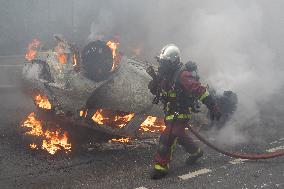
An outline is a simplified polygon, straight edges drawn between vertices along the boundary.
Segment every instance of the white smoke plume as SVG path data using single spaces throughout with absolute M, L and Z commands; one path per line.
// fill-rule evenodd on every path
M 216 89 L 220 93 L 225 90 L 231 90 L 237 93 L 239 98 L 239 102 L 238 109 L 233 119 L 222 129 L 215 136 L 217 140 L 220 144 L 232 145 L 258 140 L 258 128 L 265 127 L 260 114 L 261 108 L 259 104 L 269 101 L 275 93 L 279 92 L 283 83 L 283 77 L 280 76 L 284 66 L 279 66 L 279 47 L 277 51 L 268 45 L 268 38 L 266 33 L 267 21 L 266 17 L 269 12 L 267 8 L 268 1 L 254 1 L 225 0 L 215 1 L 204 0 L 202 1 L 145 1 L 141 2 L 136 5 L 127 1 L 119 1 L 120 7 L 131 7 L 127 14 L 132 18 L 125 17 L 124 8 L 120 9 L 115 8 L 116 3 L 109 7 L 112 12 L 118 16 L 112 21 L 117 24 L 113 29 L 120 32 L 122 44 L 133 47 L 142 45 L 145 56 L 153 57 L 159 50 L 164 45 L 168 43 L 176 43 L 181 49 L 184 61 L 191 59 L 197 62 L 203 81 Z M 93 23 L 92 27 L 91 34 L 96 33 L 94 29 L 97 23 Z M 137 7 L 142 7 L 146 10 L 142 13 Z M 255 132 L 248 132 L 248 128 L 252 129 Z M 280 1 L 276 1 L 280 4 L 283 5 Z
M 256 141 L 258 136 L 257 128 L 267 126 L 262 123 L 260 116 L 260 108 L 259 103 L 268 101 L 276 92 L 280 92 L 281 87 L 283 84 L 283 77 L 279 77 L 282 70 L 276 67 L 275 53 L 268 47 L 263 38 L 263 15 L 264 7 L 259 6 L 256 2 L 245 3 L 246 6 L 242 6 L 234 1 L 227 1 L 223 6 L 211 7 L 195 10 L 192 14 L 194 19 L 190 20 L 192 28 L 191 31 L 192 45 L 188 46 L 188 51 L 195 60 L 199 63 L 199 67 L 203 77 L 212 86 L 221 92 L 221 91 L 230 89 L 236 92 L 239 98 L 239 103 L 237 111 L 233 119 L 217 135 L 217 141 L 222 144 L 231 145 L 247 142 L 253 139 Z M 247 133 L 246 128 L 253 127 L 254 133 Z
M 102 40 L 106 40 L 106 35 L 108 35 L 113 29 L 114 24 L 113 23 L 113 16 L 111 12 L 105 9 L 101 9 L 98 16 L 93 22 L 91 26 L 91 32 L 88 38 L 88 41 Z

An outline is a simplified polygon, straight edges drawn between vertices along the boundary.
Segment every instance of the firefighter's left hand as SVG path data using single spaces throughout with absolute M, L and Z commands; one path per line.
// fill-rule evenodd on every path
M 219 108 L 217 104 L 215 104 L 210 111 L 210 116 L 211 120 L 215 120 L 219 121 L 222 115 Z

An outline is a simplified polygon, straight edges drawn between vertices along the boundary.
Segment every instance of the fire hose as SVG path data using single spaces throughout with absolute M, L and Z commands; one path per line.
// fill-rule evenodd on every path
M 235 158 L 246 159 L 254 160 L 263 159 L 267 159 L 274 158 L 282 156 L 284 156 L 284 151 L 278 151 L 269 153 L 257 154 L 251 154 L 235 152 L 231 152 L 225 151 L 217 147 L 211 143 L 199 134 L 194 128 L 190 127 L 190 131 L 201 141 L 211 148 L 222 154 Z

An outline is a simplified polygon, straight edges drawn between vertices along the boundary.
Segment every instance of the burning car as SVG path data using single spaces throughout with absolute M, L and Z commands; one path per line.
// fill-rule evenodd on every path
M 146 124 L 150 126 L 148 122 L 152 122 L 154 128 L 157 117 L 162 112 L 151 103 L 153 97 L 147 89 L 147 85 L 151 78 L 145 71 L 145 65 L 139 62 L 124 57 L 117 51 L 118 43 L 111 41 L 106 42 L 102 41 L 95 41 L 88 44 L 80 54 L 75 48 L 60 36 L 55 36 L 57 44 L 52 50 L 42 51 L 39 40 L 35 40 L 29 45 L 26 57 L 28 61 L 23 68 L 23 76 L 25 85 L 27 91 L 32 91 L 32 95 L 35 103 L 38 109 L 64 119 L 86 125 L 91 128 L 112 134 L 124 136 L 135 136 L 140 129 L 153 130 L 152 128 L 146 128 Z

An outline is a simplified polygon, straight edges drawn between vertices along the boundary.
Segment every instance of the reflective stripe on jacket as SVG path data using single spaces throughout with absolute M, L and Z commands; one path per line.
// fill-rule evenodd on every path
M 176 119 L 190 119 L 191 117 L 191 107 L 194 102 L 188 103 L 187 100 L 190 101 L 190 100 L 194 101 L 194 99 L 199 99 L 197 100 L 203 101 L 209 94 L 206 87 L 201 84 L 197 78 L 196 75 L 188 71 L 183 71 L 177 74 L 179 74 L 176 81 L 175 82 L 175 89 L 166 89 L 164 88 L 162 93 L 165 98 L 164 105 L 165 103 L 165 120 L 168 121 L 173 120 L 175 117 L 175 112 L 177 115 Z M 179 87 L 179 89 L 176 88 Z

